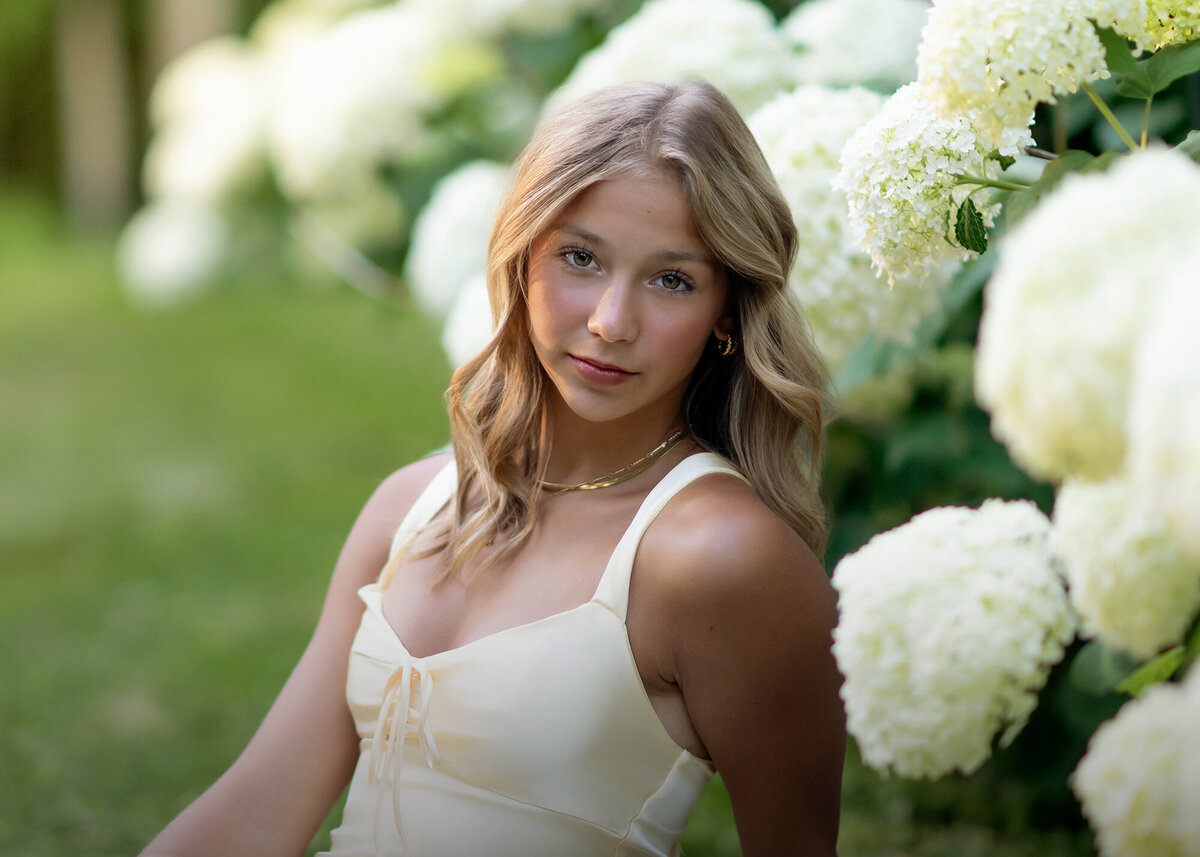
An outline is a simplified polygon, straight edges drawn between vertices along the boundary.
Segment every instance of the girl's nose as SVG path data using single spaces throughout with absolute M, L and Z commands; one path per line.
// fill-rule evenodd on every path
M 637 335 L 637 324 L 633 287 L 629 282 L 613 277 L 604 287 L 589 318 L 588 325 L 589 332 L 609 342 L 632 341 Z

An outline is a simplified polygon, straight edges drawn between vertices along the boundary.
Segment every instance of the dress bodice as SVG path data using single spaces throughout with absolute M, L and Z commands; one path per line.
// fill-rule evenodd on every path
M 695 802 L 713 774 L 712 764 L 680 748 L 667 733 L 642 685 L 625 626 L 630 574 L 641 535 L 670 498 L 695 479 L 714 472 L 737 473 L 723 458 L 705 452 L 684 459 L 648 494 L 611 556 L 593 598 L 581 605 L 423 658 L 412 657 L 383 614 L 381 582 L 360 589 L 365 611 L 351 650 L 346 693 L 362 743 L 340 829 L 333 832 L 331 857 L 510 855 L 514 857 L 678 854 L 677 839 Z M 408 514 L 393 544 L 394 553 L 442 508 L 453 492 L 456 480 L 452 463 L 436 477 Z

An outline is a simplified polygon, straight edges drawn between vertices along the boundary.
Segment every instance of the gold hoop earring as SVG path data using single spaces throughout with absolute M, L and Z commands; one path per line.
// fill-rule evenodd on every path
M 734 335 L 731 332 L 724 341 L 720 352 L 722 357 L 728 357 L 735 353 L 738 347 L 737 341 Z

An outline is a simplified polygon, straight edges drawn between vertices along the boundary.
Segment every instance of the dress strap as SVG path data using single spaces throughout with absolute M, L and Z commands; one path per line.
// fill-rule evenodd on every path
M 627 612 L 629 587 L 634 559 L 645 531 L 665 506 L 677 493 L 697 479 L 713 473 L 727 473 L 748 482 L 745 477 L 727 460 L 713 453 L 704 452 L 691 455 L 680 462 L 653 488 L 644 500 L 611 556 L 598 588 L 595 599 L 607 604 L 624 622 Z
M 381 572 L 379 579 L 380 590 L 386 587 L 394 574 L 395 565 L 392 561 L 403 547 L 443 508 L 453 495 L 457 487 L 457 470 L 455 461 L 451 459 L 434 477 L 418 497 L 401 522 L 393 538 L 389 552 L 388 561 Z

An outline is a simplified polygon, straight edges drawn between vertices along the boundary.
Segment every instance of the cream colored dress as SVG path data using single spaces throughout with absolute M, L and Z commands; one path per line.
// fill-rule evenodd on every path
M 714 772 L 711 764 L 680 748 L 669 736 L 648 699 L 631 652 L 625 624 L 631 568 L 641 536 L 666 502 L 693 479 L 716 472 L 737 474 L 724 459 L 704 452 L 684 459 L 649 493 L 612 555 L 592 599 L 577 607 L 423 658 L 412 657 L 382 614 L 380 582 L 359 590 L 366 608 L 351 650 L 346 695 L 361 740 L 360 756 L 349 790 L 341 826 L 333 832 L 329 857 L 563 857 L 679 855 L 677 840 L 696 801 Z M 457 481 L 452 463 L 431 482 L 402 523 L 392 547 L 393 553 L 427 523 L 451 497 Z

